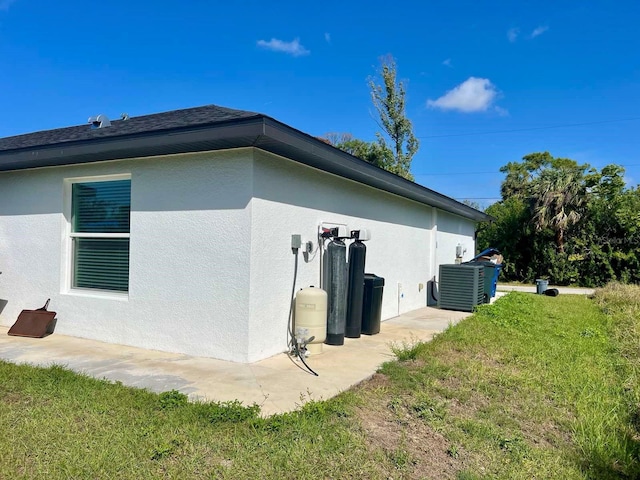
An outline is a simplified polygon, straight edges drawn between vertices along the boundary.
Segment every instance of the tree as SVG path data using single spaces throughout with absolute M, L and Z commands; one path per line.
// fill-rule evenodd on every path
M 534 183 L 532 189 L 534 204 L 534 210 L 533 221 L 537 231 L 547 228 L 551 228 L 555 235 L 556 248 L 559 253 L 564 253 L 564 249 L 566 233 L 569 227 L 577 223 L 581 217 L 580 209 L 586 201 L 586 190 L 584 182 L 584 171 L 574 162 L 560 167 L 544 169 Z
M 640 192 L 637 188 L 625 189 L 624 169 L 617 165 L 607 165 L 599 172 L 593 172 L 588 175 L 589 197 L 579 235 L 580 253 L 583 279 L 591 285 L 601 285 L 613 280 L 636 283 L 640 281 Z
M 500 168 L 500 171 L 506 175 L 505 179 L 501 185 L 501 195 L 503 200 L 515 196 L 519 198 L 530 198 L 533 194 L 532 189 L 539 178 L 544 172 L 550 169 L 554 170 L 559 169 L 571 169 L 578 168 L 584 171 L 589 168 L 589 165 L 579 165 L 573 160 L 566 158 L 555 158 L 548 152 L 536 152 L 524 156 L 521 162 L 510 162 L 506 165 Z
M 518 197 L 512 197 L 490 205 L 485 212 L 495 218 L 494 222 L 481 224 L 478 234 L 477 244 L 480 251 L 489 248 L 497 248 L 503 255 L 505 259 L 501 276 L 504 279 L 525 281 L 531 275 L 528 270 L 532 267 L 533 243 L 530 209 L 527 203 Z
M 554 232 L 557 251 L 564 254 L 565 235 L 569 227 L 578 222 L 581 216 L 580 210 L 585 202 L 588 176 L 585 176 L 590 165 L 579 165 L 573 160 L 566 158 L 555 158 L 547 152 L 538 152 L 523 156 L 522 162 L 510 162 L 499 170 L 507 175 L 501 186 L 501 193 L 503 200 L 510 198 L 518 198 L 529 202 L 532 210 L 532 222 L 538 232 L 548 228 Z M 592 175 L 594 170 L 589 170 Z M 592 177 L 591 182 L 595 181 Z
M 369 142 L 354 138 L 350 133 L 328 133 L 323 139 L 332 145 L 348 153 L 386 170 L 413 181 L 414 178 L 410 171 L 412 159 L 419 147 L 419 143 L 413 132 L 412 122 L 406 117 L 405 106 L 406 89 L 403 82 L 397 82 L 396 77 L 397 68 L 393 57 L 389 56 L 381 58 L 381 67 L 378 73 L 382 81 L 382 85 L 378 85 L 373 78 L 369 78 L 368 82 L 371 92 L 371 97 L 379 118 L 378 124 L 385 133 L 376 132 L 376 140 Z
M 397 82 L 397 67 L 394 59 L 391 55 L 381 58 L 381 67 L 378 73 L 382 80 L 382 85 L 376 83 L 375 78 L 369 78 L 369 85 L 371 92 L 372 101 L 379 117 L 379 125 L 384 131 L 390 140 L 391 147 L 387 147 L 387 142 L 381 132 L 376 133 L 378 144 L 384 148 L 389 148 L 393 154 L 393 162 L 385 168 L 407 179 L 413 180 L 413 176 L 410 172 L 411 162 L 419 147 L 419 141 L 414 135 L 411 121 L 407 118 L 405 108 L 405 100 L 406 90 L 403 81 Z
M 478 247 L 495 247 L 501 250 L 505 258 L 502 278 L 529 282 L 544 276 L 557 284 L 579 283 L 585 286 L 601 286 L 612 280 L 627 282 L 640 282 L 640 189 L 625 187 L 624 170 L 620 165 L 607 165 L 599 171 L 586 164 L 582 165 L 568 158 L 555 158 L 546 151 L 525 155 L 521 162 L 511 162 L 500 169 L 506 176 L 501 186 L 502 200 L 488 207 L 486 212 L 495 218 L 495 222 L 482 227 L 478 236 Z
M 470 207 L 480 211 L 483 211 L 483 209 L 479 202 L 472 200 L 468 199 L 464 199 L 463 198 L 462 203 Z
M 389 166 L 393 164 L 394 159 L 392 151 L 382 143 L 378 141 L 368 142 L 355 138 L 350 133 L 330 133 L 325 136 L 325 140 L 335 147 L 381 168 L 389 170 Z

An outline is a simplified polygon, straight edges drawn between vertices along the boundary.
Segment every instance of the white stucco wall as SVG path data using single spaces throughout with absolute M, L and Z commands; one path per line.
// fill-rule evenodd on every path
M 248 348 L 251 180 L 252 168 L 251 149 L 233 151 L 38 169 L 0 174 L 0 306 L 0 323 L 9 327 L 23 308 L 37 308 L 51 296 L 50 309 L 58 312 L 57 333 L 122 344 L 247 362 Z M 118 174 L 131 173 L 132 187 L 130 255 L 130 288 L 127 298 L 69 292 L 66 280 L 70 261 L 66 256 L 66 219 L 64 215 L 64 179 Z
M 426 282 L 436 274 L 438 263 L 453 263 L 458 241 L 467 247 L 466 260 L 473 256 L 473 222 L 258 150 L 240 149 L 231 151 L 161 157 L 0 173 L 0 294 L 0 325 L 11 326 L 22 308 L 38 308 L 50 296 L 52 309 L 59 313 L 56 332 L 108 342 L 243 362 L 259 360 L 284 350 L 294 265 L 290 244 L 292 233 L 313 241 L 317 252 L 307 258 L 300 254 L 296 290 L 309 285 L 319 286 L 320 260 L 317 249 L 318 226 L 324 222 L 348 225 L 349 229 L 368 228 L 373 238 L 367 245 L 366 271 L 385 277 L 382 317 L 386 319 L 426 305 Z M 132 187 L 130 258 L 130 291 L 125 297 L 69 291 L 68 276 L 70 266 L 65 205 L 65 179 L 131 174 Z
M 474 238 L 475 224 L 463 218 L 453 214 L 439 210 L 437 213 L 436 239 L 437 237 L 436 260 L 436 264 L 451 264 L 455 263 L 456 257 L 456 247 L 458 244 L 462 245 L 464 252 L 462 260 L 464 262 L 472 259 L 475 255 L 475 242 Z M 436 269 L 435 275 L 438 276 L 438 270 Z
M 252 202 L 252 243 L 250 348 L 252 360 L 280 352 L 286 345 L 286 329 L 294 267 L 294 257 L 290 248 L 290 234 L 301 234 L 304 240 L 313 240 L 316 247 L 318 226 L 323 222 L 347 224 L 350 229 L 367 228 L 372 232 L 372 240 L 367 243 L 366 271 L 385 278 L 382 318 L 387 319 L 426 305 L 426 283 L 435 274 L 433 262 L 433 208 L 307 167 L 277 156 L 258 151 L 255 155 L 254 178 L 254 198 Z M 437 256 L 438 260 L 446 258 L 450 241 L 464 240 L 472 253 L 473 223 L 439 211 L 442 215 L 447 230 L 437 235 L 446 252 Z M 320 259 L 317 253 L 306 261 L 300 254 L 296 290 L 311 285 L 319 286 Z M 468 223 L 466 227 L 455 226 L 462 221 Z

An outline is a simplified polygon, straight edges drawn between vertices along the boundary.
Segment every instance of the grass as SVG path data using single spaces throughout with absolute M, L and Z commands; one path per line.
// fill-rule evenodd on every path
M 620 286 L 600 290 L 595 302 L 579 295 L 551 298 L 514 292 L 491 306 L 484 306 L 461 325 L 450 329 L 428 345 L 411 345 L 398 357 L 410 360 L 386 364 L 382 369 L 387 385 L 385 395 L 402 396 L 406 428 L 415 428 L 415 416 L 426 422 L 433 431 L 440 432 L 467 460 L 473 474 L 490 478 L 636 478 L 640 475 L 637 427 L 639 396 L 634 391 L 640 366 L 637 347 L 640 337 L 635 329 L 640 319 L 638 288 L 615 297 L 619 306 L 614 313 L 612 291 Z M 627 306 L 631 300 L 637 308 L 631 312 Z M 401 410 L 396 399 L 395 411 Z M 607 308 L 607 315 L 598 307 Z
M 535 283 L 528 283 L 517 281 L 501 281 L 498 283 L 498 287 L 503 286 L 535 286 Z
M 298 412 L 261 420 L 256 406 L 243 406 L 236 402 L 216 403 L 186 403 L 183 395 L 174 391 L 159 395 L 76 375 L 58 366 L 40 369 L 1 363 L 0 369 L 0 478 L 249 478 L 310 478 L 319 470 L 332 477 L 361 475 L 377 478 L 375 458 L 366 459 L 367 447 L 363 437 L 353 433 L 344 405 L 350 402 L 349 395 L 326 402 L 309 402 Z M 365 460 L 353 468 L 351 461 L 353 455 L 365 456 Z
M 43 369 L 0 362 L 0 478 L 355 478 L 427 478 L 476 479 L 561 478 L 574 479 L 639 478 L 640 374 L 640 287 L 612 286 L 597 292 L 594 299 L 567 295 L 554 298 L 513 292 L 425 344 L 414 342 L 392 346 L 399 360 L 385 364 L 372 379 L 329 401 L 309 401 L 296 412 L 261 419 L 258 407 L 231 403 L 190 403 L 182 393 L 173 390 L 160 395 L 78 375 L 58 366 Z

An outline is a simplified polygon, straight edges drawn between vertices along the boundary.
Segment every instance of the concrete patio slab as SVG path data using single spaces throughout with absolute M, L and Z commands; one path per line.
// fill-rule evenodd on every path
M 80 373 L 158 392 L 176 389 L 195 399 L 214 401 L 240 400 L 245 404 L 259 404 L 264 416 L 294 410 L 309 399 L 327 399 L 373 375 L 381 364 L 394 358 L 390 348 L 393 343 L 428 341 L 451 324 L 455 324 L 471 314 L 425 307 L 382 322 L 381 334 L 346 340 L 343 346 L 323 346 L 324 353 L 307 358 L 307 362 L 320 376 L 314 376 L 303 369 L 301 364 L 284 353 L 252 364 L 244 364 L 118 345 L 56 334 L 41 339 L 7 336 L 8 327 L 0 327 L 0 359 L 16 363 L 24 363 L 41 366 L 62 365 Z

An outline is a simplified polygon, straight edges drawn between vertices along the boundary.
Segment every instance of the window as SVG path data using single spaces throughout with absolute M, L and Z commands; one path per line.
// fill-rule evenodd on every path
M 71 288 L 127 292 L 129 284 L 129 256 L 131 180 L 127 178 L 101 181 L 79 181 L 71 184 L 71 235 L 72 251 Z

